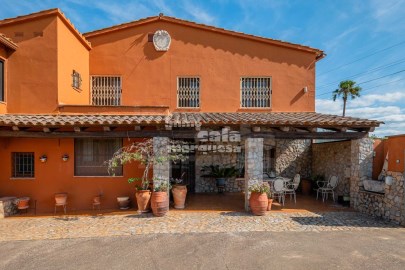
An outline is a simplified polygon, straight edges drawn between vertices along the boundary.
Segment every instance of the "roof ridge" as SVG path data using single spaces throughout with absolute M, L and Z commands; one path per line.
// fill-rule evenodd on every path
M 16 50 L 18 47 L 18 45 L 5 35 L 6 34 L 0 33 L 0 43 L 1 43 L 10 48 L 11 49 Z
M 160 20 L 179 24 L 186 25 L 190 27 L 194 27 L 206 30 L 230 35 L 262 42 L 270 43 L 274 45 L 283 46 L 297 49 L 302 50 L 311 51 L 317 53 L 317 60 L 322 59 L 325 55 L 323 51 L 319 49 L 308 46 L 276 39 L 240 32 L 219 27 L 195 22 L 161 14 L 158 16 L 152 16 L 108 27 L 84 33 L 83 35 L 86 37 L 91 37 L 108 33 L 114 31 L 125 29 L 129 27 L 136 26 L 151 22 L 158 21 Z
M 0 26 L 10 24 L 17 23 L 28 20 L 33 19 L 40 18 L 44 16 L 55 15 L 59 16 L 66 25 L 81 42 L 84 45 L 89 49 L 91 49 L 91 44 L 85 37 L 73 24 L 65 15 L 59 8 L 51 8 L 53 9 L 49 9 L 36 12 L 24 15 L 17 16 L 15 17 L 7 18 L 0 20 Z

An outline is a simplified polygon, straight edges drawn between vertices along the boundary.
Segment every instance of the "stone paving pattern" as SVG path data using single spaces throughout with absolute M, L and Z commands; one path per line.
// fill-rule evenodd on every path
M 370 217 L 356 212 L 331 212 L 323 213 L 301 212 L 290 213 L 270 212 L 265 216 L 254 216 L 249 213 L 241 212 L 170 212 L 167 216 L 159 218 L 155 217 L 150 214 L 138 214 L 134 211 L 134 214 L 118 215 L 72 216 L 38 217 L 27 217 L 7 218 L 0 221 L 0 241 L 27 240 L 55 239 L 91 237 L 124 236 L 143 234 L 162 234 L 173 233 L 177 234 L 217 232 L 257 232 L 264 231 L 273 232 L 296 231 L 300 232 L 305 231 L 319 232 L 328 231 L 348 231 L 371 230 L 383 228 L 399 229 L 405 231 L 405 229 L 387 221 Z

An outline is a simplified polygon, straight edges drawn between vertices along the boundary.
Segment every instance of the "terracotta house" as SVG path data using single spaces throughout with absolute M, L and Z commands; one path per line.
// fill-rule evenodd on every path
M 308 178 L 312 172 L 312 139 L 347 139 L 358 152 L 359 142 L 381 122 L 371 120 L 320 114 L 315 112 L 315 79 L 316 63 L 326 55 L 322 50 L 302 45 L 227 30 L 162 15 L 151 17 L 82 34 L 71 23 L 58 8 L 0 21 L 0 196 L 27 196 L 37 199 L 37 211 L 48 212 L 53 210 L 55 192 L 68 192 L 70 209 L 90 209 L 93 195 L 103 194 L 103 208 L 116 208 L 116 196 L 133 196 L 134 188 L 126 182 L 129 177 L 139 176 L 143 170 L 139 164 L 126 165 L 114 176 L 108 175 L 104 161 L 109 159 L 114 151 L 122 146 L 143 138 L 155 138 L 156 145 L 164 144 L 164 138 L 188 140 L 192 148 L 187 150 L 188 160 L 176 165 L 166 164 L 154 168 L 153 175 L 165 178 L 185 176 L 190 192 L 216 192 L 214 181 L 201 177 L 201 166 L 215 164 L 236 166 L 240 171 L 240 177 L 228 180 L 226 192 L 244 192 L 251 183 L 250 179 L 262 179 L 264 173 L 274 170 L 278 174 L 290 177 L 297 173 Z M 347 185 L 359 178 L 358 170 L 346 177 Z

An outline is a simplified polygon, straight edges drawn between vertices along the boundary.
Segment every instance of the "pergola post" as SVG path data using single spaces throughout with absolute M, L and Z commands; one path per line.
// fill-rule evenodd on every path
M 153 182 L 154 186 L 160 185 L 162 181 L 169 181 L 171 172 L 170 167 L 170 161 L 168 160 L 161 163 L 156 163 L 156 161 L 153 165 Z M 169 143 L 169 138 L 165 137 L 153 137 L 153 149 L 155 154 L 158 155 L 162 155 L 167 156 Z
M 245 143 L 245 176 L 244 174 L 245 182 L 245 210 L 248 211 L 249 209 L 249 198 L 250 196 L 249 187 L 255 184 L 262 182 L 263 176 L 263 144 L 264 138 L 246 138 Z

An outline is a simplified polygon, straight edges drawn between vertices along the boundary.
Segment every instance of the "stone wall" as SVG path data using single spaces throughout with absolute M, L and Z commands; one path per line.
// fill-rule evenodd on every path
M 336 189 L 336 194 L 341 195 L 350 194 L 350 186 L 351 164 L 351 141 L 340 141 L 336 142 L 316 143 L 312 145 L 312 175 L 321 175 L 325 177 L 325 180 L 329 179 L 330 176 L 334 175 L 338 177 L 339 183 Z
M 0 219 L 6 217 L 17 214 L 17 206 L 16 208 L 17 198 L 15 197 L 1 197 L 0 200 Z
M 276 155 L 275 166 L 276 174 L 279 175 L 290 178 L 293 178 L 297 173 L 301 175 L 302 178 L 307 178 L 311 176 L 311 159 L 312 161 L 311 144 L 312 146 L 311 140 L 305 140 L 299 139 L 295 140 L 277 139 L 276 142 Z
M 405 210 L 404 177 L 401 173 L 397 172 L 390 172 L 390 171 L 386 174 L 393 177 L 393 181 L 391 186 L 385 184 L 385 193 L 376 193 L 365 191 L 360 189 L 358 196 L 358 204 L 356 205 L 356 209 L 361 212 L 374 216 L 383 218 L 389 220 L 393 221 L 399 224 L 405 225 Z
M 200 170 L 205 166 L 213 165 L 236 166 L 237 164 L 237 159 L 238 153 L 209 153 L 205 154 L 204 153 L 196 151 L 195 178 L 195 192 L 199 193 L 206 192 L 217 192 L 216 182 L 214 178 L 202 177 L 203 173 Z M 226 180 L 225 192 L 242 192 L 244 189 L 244 182 L 235 178 L 230 178 Z
M 245 177 L 244 175 L 245 181 L 245 210 L 248 211 L 249 209 L 249 200 L 250 196 L 249 187 L 255 184 L 259 184 L 262 182 L 263 176 L 263 138 L 247 138 L 245 141 Z
M 153 182 L 154 186 L 159 186 L 163 180 L 169 182 L 171 172 L 170 165 L 170 161 L 169 160 L 162 162 L 153 164 Z M 153 147 L 155 154 L 156 155 L 163 156 L 167 156 L 168 152 L 168 146 L 170 141 L 169 138 L 165 137 L 154 137 L 153 140 Z

